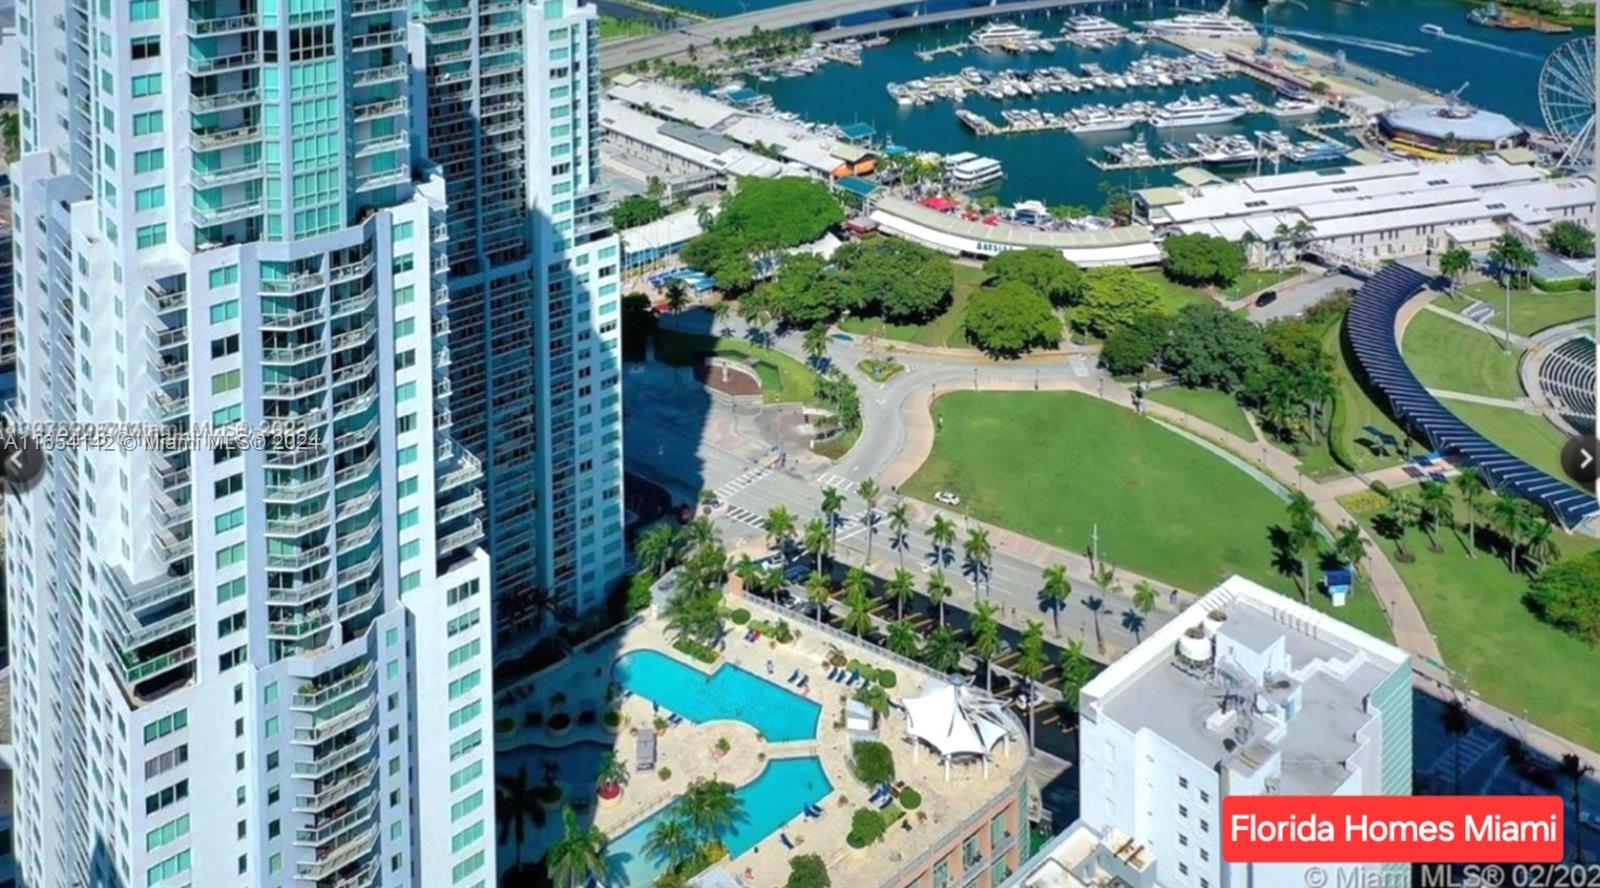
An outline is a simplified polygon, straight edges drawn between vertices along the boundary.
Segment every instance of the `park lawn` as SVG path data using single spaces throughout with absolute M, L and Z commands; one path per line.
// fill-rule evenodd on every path
M 1304 270 L 1296 266 L 1291 268 L 1270 270 L 1262 269 L 1248 269 L 1230 285 L 1221 289 L 1222 294 L 1230 299 L 1237 300 L 1261 291 L 1281 282 L 1302 275 Z
M 1536 290 L 1512 289 L 1511 294 L 1511 327 L 1513 334 L 1530 335 L 1540 330 L 1563 323 L 1593 317 L 1595 312 L 1595 293 L 1580 291 L 1552 293 Z M 1437 303 L 1454 311 L 1464 310 L 1474 299 L 1483 301 L 1496 310 L 1488 323 L 1498 326 L 1504 313 L 1506 296 L 1501 286 L 1493 281 L 1481 281 L 1461 288 L 1462 298 L 1441 297 Z
M 1513 400 L 1524 396 L 1518 372 L 1520 351 L 1506 352 L 1498 340 L 1483 331 L 1472 328 L 1434 312 L 1423 310 L 1408 323 L 1401 349 L 1407 363 L 1425 387 Z
M 955 262 L 951 262 L 954 284 L 952 302 L 944 313 L 921 324 L 889 324 L 876 317 L 850 317 L 839 320 L 837 327 L 855 336 L 873 336 L 932 347 L 970 348 L 963 327 L 966 305 L 970 297 L 987 278 L 982 268 Z
M 1448 667 L 1468 676 L 1468 689 L 1509 712 L 1519 715 L 1525 706 L 1532 721 L 1592 749 L 1600 742 L 1600 695 L 1574 693 L 1575 687 L 1591 687 L 1600 682 L 1600 650 L 1539 621 L 1521 602 L 1528 582 L 1510 573 L 1505 563 L 1487 550 L 1474 559 L 1467 558 L 1465 527 L 1458 538 L 1445 531 L 1439 536 L 1444 552 L 1430 552 L 1425 536 L 1413 529 L 1406 538 L 1406 548 L 1417 557 L 1410 565 L 1394 560 L 1394 544 L 1384 539 L 1380 543 L 1419 605 Z M 1596 540 L 1564 535 L 1559 542 L 1567 557 L 1600 547 Z M 1370 532 L 1372 513 L 1358 511 L 1363 496 L 1344 500 Z
M 1407 437 L 1358 382 L 1349 364 L 1350 359 L 1342 345 L 1342 321 L 1329 328 L 1324 339 L 1324 350 L 1332 358 L 1335 386 L 1339 396 L 1332 422 L 1332 437 L 1359 471 L 1372 471 L 1400 464 L 1406 456 L 1391 448 L 1388 456 L 1378 455 L 1365 443 L 1370 437 L 1364 428 L 1369 425 L 1385 431 L 1404 445 Z M 1346 474 L 1349 470 L 1333 458 L 1332 442 L 1325 440 L 1316 447 L 1307 450 L 1301 461 L 1302 470 L 1315 479 Z
M 741 340 L 692 333 L 666 328 L 658 328 L 654 333 L 656 359 L 665 364 L 682 367 L 691 366 L 698 355 L 709 353 L 757 359 L 755 370 L 762 381 L 764 401 L 768 403 L 798 403 L 814 404 L 817 398 L 815 373 L 793 358 L 776 350 L 762 348 Z
M 1102 554 L 1111 563 L 1194 592 L 1204 592 L 1236 572 L 1298 600 L 1296 579 L 1277 570 L 1269 531 L 1285 522 L 1285 504 L 1264 485 L 1209 451 L 1153 421 L 1084 394 L 1065 392 L 955 392 L 939 397 L 932 409 L 942 426 L 928 459 L 902 487 L 907 494 L 931 502 L 934 491 L 951 488 L 964 498 L 963 512 L 1073 551 L 1085 551 L 1097 526 Z M 1323 595 L 1312 595 L 1312 605 L 1364 630 L 1389 637 L 1383 614 L 1371 593 L 1356 593 L 1345 608 L 1333 610 Z M 1005 459 L 995 459 L 996 446 L 1005 446 Z
M 1543 417 L 1512 409 L 1445 399 L 1444 405 L 1458 417 L 1494 443 L 1556 478 L 1566 478 L 1560 462 L 1560 453 L 1569 438 Z
M 1189 305 L 1208 303 L 1213 301 L 1204 291 L 1170 280 L 1160 270 L 1150 270 L 1139 273 L 1156 287 L 1160 298 L 1160 309 L 1168 315 L 1175 315 L 1183 308 Z
M 605 41 L 647 35 L 655 32 L 655 28 L 645 22 L 637 20 L 608 15 L 600 15 L 599 20 L 600 40 Z
M 1148 396 L 1150 400 L 1172 407 L 1241 437 L 1249 442 L 1255 440 L 1257 436 L 1249 424 L 1243 409 L 1232 395 L 1210 389 L 1186 388 L 1180 385 L 1174 385 L 1151 391 Z

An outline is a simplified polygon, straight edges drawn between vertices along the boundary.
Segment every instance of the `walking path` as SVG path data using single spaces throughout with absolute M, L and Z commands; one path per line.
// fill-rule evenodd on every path
M 1530 398 L 1507 399 L 1440 389 L 1427 388 L 1427 392 L 1437 398 L 1460 401 L 1536 414 L 1540 412 Z
M 1506 330 L 1498 326 L 1474 320 L 1431 304 L 1433 296 L 1429 296 L 1426 300 L 1412 300 L 1419 305 L 1425 304 L 1426 310 L 1490 335 L 1502 343 L 1506 340 Z M 1528 337 L 1513 333 L 1510 337 L 1510 342 L 1521 350 L 1530 347 L 1533 341 Z M 1403 329 L 1404 323 L 1397 323 L 1397 328 Z M 1404 320 L 1409 323 L 1409 316 Z

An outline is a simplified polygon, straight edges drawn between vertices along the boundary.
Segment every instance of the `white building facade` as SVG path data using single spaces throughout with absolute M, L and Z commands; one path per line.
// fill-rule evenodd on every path
M 620 370 L 620 248 L 611 228 L 607 188 L 600 183 L 598 21 L 594 7 L 567 0 L 425 0 L 417 5 L 410 45 L 413 64 L 425 83 L 426 105 L 412 108 L 412 131 L 446 179 L 452 387 L 455 435 L 484 465 L 487 545 L 493 561 L 497 631 L 507 647 L 535 639 L 541 630 L 599 610 L 625 566 Z
M 415 96 L 406 43 L 413 20 L 406 0 L 18 1 L 23 56 L 21 162 L 14 171 L 17 235 L 18 421 L 105 424 L 163 434 L 108 446 L 51 446 L 40 482 L 6 502 L 13 666 L 16 855 L 25 884 L 338 886 L 495 883 L 489 559 L 483 554 L 479 463 L 450 439 L 444 182 L 407 131 Z M 260 433 L 247 438 L 203 434 L 236 423 Z
M 1409 795 L 1411 790 L 1411 668 L 1405 652 L 1240 577 L 1233 576 L 1083 687 L 1079 720 L 1081 827 L 1102 839 L 1113 835 L 1123 865 L 1136 858 L 1142 878 L 1129 884 L 1154 884 L 1170 888 L 1240 888 L 1244 886 L 1304 884 L 1303 866 L 1226 863 L 1221 857 L 1221 801 L 1227 794 L 1342 795 Z M 1015 883 L 1029 885 L 1026 868 Z

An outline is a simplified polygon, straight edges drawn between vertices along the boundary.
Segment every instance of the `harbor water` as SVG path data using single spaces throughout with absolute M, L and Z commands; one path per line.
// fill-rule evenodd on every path
M 1000 125 L 1003 108 L 1059 112 L 1091 104 L 1139 101 L 1169 102 L 1182 96 L 1250 94 L 1266 105 L 1275 100 L 1269 88 L 1243 75 L 1169 87 L 1134 87 L 994 100 L 973 92 L 959 103 L 946 100 L 913 106 L 900 105 L 885 91 L 888 83 L 955 74 L 970 66 L 989 72 L 1058 67 L 1079 74 L 1085 62 L 1117 74 L 1143 55 L 1182 56 L 1182 50 L 1153 41 L 1141 48 L 1125 41 L 1099 51 L 1063 43 L 1053 52 L 1021 53 L 976 50 L 919 59 L 917 51 L 961 42 L 985 20 L 895 32 L 887 45 L 864 52 L 861 66 L 830 64 L 811 75 L 749 84 L 773 98 L 778 108 L 824 124 L 871 124 L 879 139 L 920 151 L 971 152 L 1001 160 L 1007 177 L 993 189 L 1006 202 L 1029 199 L 1099 208 L 1110 186 L 1135 188 L 1172 183 L 1172 168 L 1102 173 L 1087 162 L 1090 157 L 1108 160 L 1103 149 L 1143 135 L 1152 153 L 1160 157 L 1162 140 L 1191 141 L 1200 133 L 1216 136 L 1280 129 L 1300 142 L 1310 137 L 1295 130 L 1299 125 L 1336 116 L 1283 118 L 1252 114 L 1233 123 L 1194 129 L 1156 130 L 1142 124 L 1131 130 L 1086 134 L 1052 131 L 978 137 L 956 118 L 956 108 L 966 108 Z M 1328 0 L 1306 0 L 1305 8 L 1289 3 L 1236 2 L 1230 11 L 1261 26 L 1262 17 L 1283 36 L 1328 54 L 1343 49 L 1349 61 L 1443 92 L 1469 83 L 1462 96 L 1469 102 L 1537 126 L 1537 79 L 1544 57 L 1569 36 L 1483 28 L 1466 22 L 1470 5 L 1452 0 L 1372 0 L 1366 7 Z M 1006 19 L 1055 37 L 1069 13 L 1092 12 L 1121 24 L 1175 14 L 1171 4 L 1109 4 Z M 1422 34 L 1422 24 L 1439 24 L 1447 36 Z M 1224 171 L 1230 175 L 1256 171 L 1248 166 Z

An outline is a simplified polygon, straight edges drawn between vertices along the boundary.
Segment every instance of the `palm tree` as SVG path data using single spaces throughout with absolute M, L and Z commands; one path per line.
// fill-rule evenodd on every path
M 939 626 L 930 637 L 923 651 L 923 659 L 928 666 L 944 673 L 953 672 L 959 665 L 963 649 L 961 644 L 952 631 L 946 627 Z
M 904 568 L 904 553 L 908 545 L 908 537 L 909 521 L 908 506 L 903 502 L 899 502 L 888 511 L 887 517 L 891 535 L 891 545 L 899 554 L 900 567 Z
M 1486 488 L 1481 471 L 1475 467 L 1464 467 L 1458 474 L 1454 483 L 1462 502 L 1466 506 L 1469 526 L 1469 558 L 1476 558 L 1476 531 L 1478 511 L 1482 503 Z
M 801 542 L 803 549 L 814 557 L 816 565 L 815 570 L 821 573 L 824 555 L 831 555 L 832 549 L 832 537 L 822 519 L 813 519 L 806 524 Z
M 1569 753 L 1562 756 L 1560 769 L 1562 774 L 1570 779 L 1572 788 L 1572 797 L 1577 823 L 1582 824 L 1582 800 L 1580 789 L 1583 778 L 1594 771 L 1594 767 L 1587 764 L 1576 754 Z M 1577 862 L 1581 866 L 1584 860 L 1583 840 L 1581 826 L 1578 832 Z
M 1560 559 L 1561 550 L 1555 538 L 1555 527 L 1549 519 L 1542 517 L 1530 523 L 1525 541 L 1526 559 L 1534 568 L 1534 574 L 1540 573 L 1553 561 Z
M 1512 277 L 1519 272 L 1532 267 L 1536 263 L 1537 259 L 1532 250 L 1512 233 L 1505 233 L 1489 249 L 1489 257 L 1494 264 L 1497 273 L 1501 278 L 1505 292 L 1506 310 L 1502 323 L 1504 334 L 1502 347 L 1509 350 L 1512 325 L 1511 320 L 1511 299 L 1510 290 Z
M 1333 544 L 1334 555 L 1342 563 L 1348 565 L 1354 570 L 1359 571 L 1360 565 L 1366 554 L 1366 541 L 1358 525 L 1353 522 L 1347 522 L 1338 528 Z
M 843 586 L 845 594 L 843 599 L 847 609 L 843 625 L 859 638 L 873 626 L 872 613 L 872 602 L 868 593 L 871 583 L 867 575 L 858 567 L 853 567 L 846 575 Z
M 569 804 L 562 809 L 563 835 L 550 847 L 546 857 L 546 866 L 552 883 L 559 888 L 578 888 L 592 880 L 603 884 L 608 874 L 606 855 L 610 840 L 604 832 L 592 824 L 583 827 L 576 813 Z
M 1460 795 L 1461 738 L 1470 732 L 1471 725 L 1467 710 L 1463 702 L 1458 698 L 1452 698 L 1446 705 L 1441 714 L 1441 721 L 1444 731 L 1454 738 L 1454 766 L 1453 793 Z
M 1052 613 L 1055 635 L 1060 637 L 1059 620 L 1059 613 L 1070 597 L 1072 590 L 1065 565 L 1056 565 L 1045 568 L 1042 573 L 1043 585 L 1040 591 L 1041 605 Z
M 803 336 L 803 350 L 814 366 L 820 366 L 827 352 L 827 331 L 825 326 L 819 324 L 807 330 Z
M 826 520 L 826 525 L 829 531 L 831 543 L 836 543 L 836 537 L 839 520 L 839 516 L 844 504 L 843 494 L 832 486 L 823 489 L 820 510 Z
M 807 602 L 814 606 L 814 617 L 820 623 L 824 622 L 821 610 L 831 601 L 831 588 L 827 577 L 819 571 L 812 573 L 806 580 L 804 585 Z
M 892 578 L 885 586 L 885 591 L 890 598 L 896 602 L 897 610 L 896 620 L 903 619 L 905 603 L 915 596 L 915 580 L 913 575 L 905 569 L 896 569 Z
M 929 539 L 933 543 L 936 566 L 940 568 L 947 562 L 948 554 L 953 546 L 956 536 L 956 528 L 954 523 L 941 514 L 936 514 L 928 530 Z
M 797 522 L 794 516 L 786 507 L 779 505 L 770 509 L 764 522 L 764 527 L 767 534 L 769 548 L 778 548 L 781 552 L 796 535 Z
M 1016 673 L 1027 681 L 1028 703 L 1028 733 L 1031 745 L 1034 734 L 1034 722 L 1036 681 L 1044 671 L 1048 662 L 1045 650 L 1042 624 L 1036 621 L 1029 620 L 1019 640 L 1018 648 L 1019 656 L 1015 668 Z
M 1420 517 L 1420 506 L 1415 498 L 1405 490 L 1397 490 L 1390 493 L 1390 503 L 1384 514 L 1391 527 L 1398 557 L 1403 561 L 1411 559 L 1404 546 L 1404 538 L 1409 529 L 1417 523 Z
M 875 480 L 869 478 L 864 480 L 858 485 L 856 493 L 867 506 L 863 518 L 867 531 L 866 563 L 871 564 L 873 537 L 875 536 L 877 519 L 876 510 L 881 492 Z
M 944 628 L 944 603 L 950 595 L 950 588 L 947 581 L 941 572 L 937 572 L 927 579 L 926 595 L 930 603 L 937 607 L 938 623 L 939 628 Z
M 1491 506 L 1490 516 L 1498 533 L 1506 540 L 1509 552 L 1509 568 L 1514 573 L 1518 573 L 1518 556 L 1523 536 L 1527 529 L 1527 514 L 1520 499 L 1514 494 L 1508 491 L 1502 491 Z
M 1421 483 L 1419 501 L 1421 525 L 1430 542 L 1430 549 L 1435 552 L 1443 551 L 1437 541 L 1435 530 L 1440 523 L 1452 520 L 1454 512 L 1454 502 L 1448 487 L 1442 483 L 1432 480 Z
M 694 859 L 699 850 L 699 844 L 687 819 L 682 813 L 673 813 L 658 819 L 647 835 L 643 850 L 646 856 L 662 865 L 669 871 L 675 870 Z
M 1142 640 L 1142 631 L 1145 626 L 1146 620 L 1145 616 L 1134 609 L 1127 609 L 1121 615 L 1121 626 L 1135 636 L 1136 644 Z
M 1300 566 L 1300 589 L 1303 603 L 1309 603 L 1311 586 L 1310 563 L 1321 555 L 1321 539 L 1314 525 L 1297 525 L 1289 530 L 1288 542 Z
M 856 693 L 853 699 L 864 704 L 872 711 L 875 716 L 880 718 L 887 715 L 891 707 L 891 702 L 887 691 L 880 685 L 876 683 L 864 684 Z
M 920 646 L 920 636 L 912 622 L 903 619 L 888 625 L 886 645 L 890 651 L 900 656 L 915 659 Z
M 1457 246 L 1447 250 L 1440 256 L 1439 265 L 1440 272 L 1448 277 L 1451 283 L 1451 291 L 1454 296 L 1460 276 L 1470 270 L 1473 264 L 1471 252 L 1463 247 Z
M 1135 586 L 1131 600 L 1134 607 L 1140 615 L 1147 615 L 1154 609 L 1157 597 L 1157 589 L 1147 580 L 1141 580 Z
M 702 845 L 720 840 L 721 833 L 743 818 L 745 813 L 743 800 L 734 793 L 734 788 L 731 784 L 714 779 L 700 778 L 691 782 L 678 803 L 692 833 L 697 835 Z
M 766 572 L 759 563 L 752 558 L 748 553 L 742 553 L 733 566 L 732 573 L 739 578 L 745 590 L 752 593 L 762 591 L 766 578 Z
M 713 213 L 709 204 L 701 204 L 696 207 L 695 214 L 696 221 L 702 232 L 709 230 L 713 221 Z
M 980 527 L 970 528 L 963 545 L 965 562 L 972 568 L 975 590 L 986 584 L 989 571 L 989 563 L 993 554 L 988 531 Z
M 664 520 L 652 526 L 641 534 L 635 546 L 635 556 L 637 561 L 651 567 L 657 576 L 664 573 L 675 555 L 677 548 L 676 531 Z
M 979 659 L 983 661 L 985 670 L 985 691 L 992 689 L 992 661 L 1006 650 L 1006 645 L 1000 636 L 998 620 L 996 618 L 997 606 L 988 601 L 978 601 L 972 614 L 969 628 L 972 638 L 972 652 Z
M 514 870 L 521 867 L 523 845 L 529 826 L 537 828 L 543 824 L 543 809 L 533 793 L 533 788 L 528 779 L 528 769 L 525 762 L 514 775 L 503 775 L 496 777 L 496 817 L 500 824 L 500 842 L 504 845 L 508 836 L 514 840 L 515 856 Z
M 1079 707 L 1079 692 L 1093 674 L 1093 663 L 1084 653 L 1081 641 L 1072 640 L 1062 652 L 1060 659 L 1061 673 L 1061 689 L 1065 699 L 1075 712 Z
M 664 296 L 670 312 L 674 317 L 688 304 L 688 293 L 685 285 L 681 279 L 675 278 L 666 285 Z
M 599 786 L 603 787 L 610 786 L 621 787 L 626 785 L 629 780 L 629 772 L 621 763 L 613 750 L 607 750 L 602 753 L 596 772 L 595 778 Z
M 1090 596 L 1084 603 L 1093 615 L 1098 652 L 1104 654 L 1105 649 L 1102 637 L 1100 619 L 1105 606 L 1105 598 L 1113 594 L 1120 594 L 1120 585 L 1116 580 L 1114 565 L 1104 565 L 1094 576 L 1094 580 L 1102 595 L 1098 597 Z

